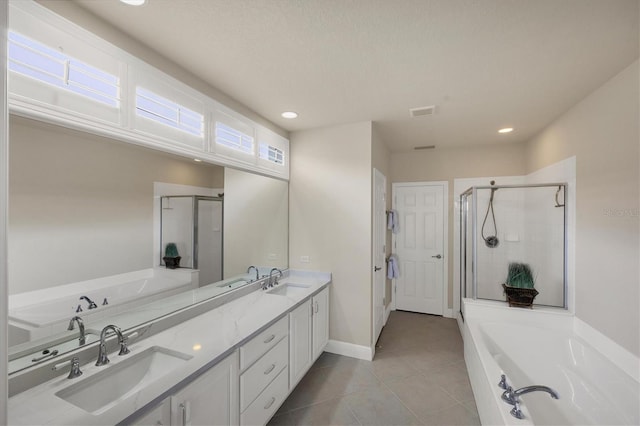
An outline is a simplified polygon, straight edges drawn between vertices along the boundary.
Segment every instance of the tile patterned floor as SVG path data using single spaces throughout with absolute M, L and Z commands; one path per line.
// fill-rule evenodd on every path
M 322 354 L 270 422 L 269 426 L 284 425 L 479 425 L 480 424 L 463 357 L 463 343 L 455 320 L 435 316 L 396 311 L 391 314 L 381 334 L 373 361 L 369 362 L 327 353 Z

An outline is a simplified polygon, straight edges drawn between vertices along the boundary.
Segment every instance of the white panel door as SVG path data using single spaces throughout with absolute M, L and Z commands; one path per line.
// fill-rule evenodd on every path
M 374 266 L 373 277 L 373 311 L 374 321 L 373 340 L 372 344 L 375 345 L 384 325 L 386 268 L 384 268 L 385 264 L 386 226 L 386 177 L 374 168 L 374 186 L 373 239 L 373 262 Z
M 400 276 L 396 281 L 396 309 L 439 315 L 443 315 L 444 275 L 444 208 L 444 184 L 428 184 L 394 184 L 394 208 L 399 212 L 399 233 L 394 235 L 394 245 L 400 266 Z

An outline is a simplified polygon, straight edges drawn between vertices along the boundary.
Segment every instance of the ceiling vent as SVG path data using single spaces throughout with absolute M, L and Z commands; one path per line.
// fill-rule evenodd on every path
M 418 146 L 414 147 L 414 150 L 421 150 L 434 149 L 435 147 L 435 145 L 431 145 L 427 146 Z
M 410 115 L 413 118 L 432 115 L 435 113 L 435 105 L 431 105 L 433 106 L 429 106 L 413 108 L 409 109 Z

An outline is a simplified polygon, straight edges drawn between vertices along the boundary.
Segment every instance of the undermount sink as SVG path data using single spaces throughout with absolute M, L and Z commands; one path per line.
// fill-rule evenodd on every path
M 243 279 L 236 279 L 228 281 L 227 281 L 217 285 L 216 287 L 221 288 L 225 288 L 232 289 L 247 284 L 247 280 Z
M 103 371 L 72 385 L 56 393 L 58 397 L 92 414 L 100 414 L 157 379 L 165 375 L 192 358 L 192 356 L 161 347 L 154 346 L 116 364 L 106 367 Z
M 290 282 L 288 283 L 283 283 L 272 289 L 267 291 L 267 293 L 275 295 L 286 296 L 294 296 L 303 292 L 310 287 L 310 285 Z

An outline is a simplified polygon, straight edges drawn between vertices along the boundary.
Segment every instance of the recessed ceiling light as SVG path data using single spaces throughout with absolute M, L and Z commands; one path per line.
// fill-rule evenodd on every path
M 509 128 L 503 128 L 499 130 L 498 129 L 498 133 L 509 133 L 513 131 L 515 129 L 513 128 L 507 127 Z
M 196 162 L 202 162 L 202 160 L 197 158 L 192 159 Z
M 298 113 L 291 111 L 286 111 L 281 114 L 282 117 L 288 119 L 293 119 L 298 117 Z
M 146 0 L 120 0 L 122 3 L 133 6 L 140 6 L 145 4 L 146 2 Z

